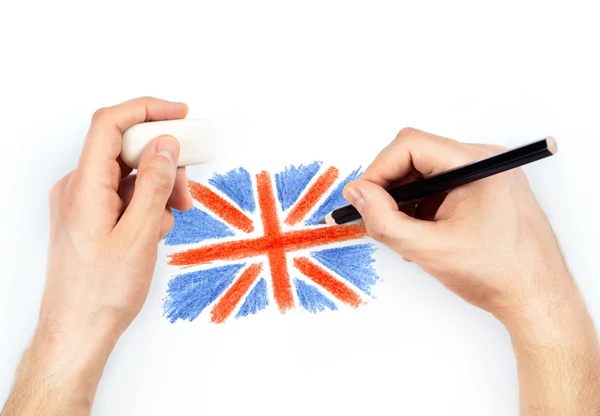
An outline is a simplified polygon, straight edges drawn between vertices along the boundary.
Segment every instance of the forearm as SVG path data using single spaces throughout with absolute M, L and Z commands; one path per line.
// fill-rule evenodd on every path
M 70 333 L 69 336 L 65 336 L 66 332 L 51 330 L 42 326 L 37 331 L 31 344 L 24 354 L 18 369 L 13 389 L 2 412 L 2 416 L 44 415 L 89 415 L 94 397 L 106 362 L 114 344 L 107 335 L 98 338 L 85 328 Z
M 571 289 L 549 300 L 542 300 L 530 310 L 505 323 L 510 334 L 517 361 L 520 390 L 520 407 L 522 416 L 553 415 L 594 416 L 600 415 L 600 353 L 597 336 L 593 323 L 577 290 L 574 285 Z

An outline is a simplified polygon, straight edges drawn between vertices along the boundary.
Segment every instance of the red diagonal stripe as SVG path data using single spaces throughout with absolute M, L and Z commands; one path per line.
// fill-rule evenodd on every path
M 358 307 L 362 302 L 362 301 L 359 295 L 324 269 L 314 263 L 305 257 L 302 257 L 294 259 L 294 266 L 305 275 L 319 285 L 328 291 L 338 299 L 354 307 Z
M 284 249 L 276 249 L 268 251 L 268 258 L 271 271 L 274 298 L 279 307 L 280 311 L 284 313 L 293 307 L 293 297 L 285 253 Z
M 214 307 L 211 312 L 212 318 L 212 322 L 217 323 L 222 323 L 228 318 L 244 295 L 248 292 L 249 289 L 256 280 L 262 268 L 261 263 L 255 263 L 246 269 Z
M 294 251 L 334 243 L 363 238 L 367 235 L 364 224 L 324 227 L 286 232 L 275 238 L 264 237 L 219 243 L 171 254 L 169 264 L 179 266 L 186 266 L 197 265 L 218 260 L 235 260 L 267 254 L 267 250 L 280 249 L 286 252 Z
M 338 170 L 334 167 L 330 167 L 316 180 L 300 201 L 297 202 L 286 218 L 285 223 L 291 226 L 296 224 L 302 220 L 306 215 L 316 204 L 323 195 L 335 181 L 338 177 Z
M 199 183 L 193 181 L 189 181 L 189 187 L 191 196 L 196 200 L 204 205 L 211 211 L 229 224 L 239 229 L 248 233 L 254 230 L 252 220 L 230 203 L 209 188 Z

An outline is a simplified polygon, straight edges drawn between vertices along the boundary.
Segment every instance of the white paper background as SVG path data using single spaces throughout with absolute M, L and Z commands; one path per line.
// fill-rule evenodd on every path
M 223 171 L 242 165 L 253 171 L 320 159 L 347 170 L 368 162 L 406 125 L 465 141 L 493 142 L 512 147 L 551 134 L 559 141 L 560 155 L 525 168 L 535 191 L 546 210 L 595 319 L 600 321 L 600 284 L 598 280 L 598 153 L 599 79 L 597 14 L 592 2 L 506 1 L 275 2 L 139 1 L 9 1 L 0 4 L 0 107 L 2 155 L 2 267 L 0 278 L 0 401 L 7 397 L 16 365 L 34 330 L 44 280 L 48 227 L 48 193 L 53 183 L 74 167 L 93 110 L 144 94 L 189 102 L 192 117 L 205 117 L 216 123 L 225 153 L 216 162 L 189 170 L 191 178 L 204 179 L 215 169 Z M 383 248 L 377 254 L 377 271 L 385 280 L 376 287 L 377 302 L 353 312 L 277 314 L 274 310 L 217 326 L 199 322 L 170 324 L 160 313 L 170 272 L 160 261 L 146 305 L 109 360 L 94 406 L 95 415 L 229 414 L 268 415 L 292 414 L 313 415 L 340 414 L 498 415 L 517 414 L 517 378 L 508 335 L 491 316 L 464 303 L 415 266 L 407 264 Z

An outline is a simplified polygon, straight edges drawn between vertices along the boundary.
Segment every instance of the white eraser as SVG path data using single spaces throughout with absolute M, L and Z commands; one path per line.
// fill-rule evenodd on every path
M 180 153 L 178 166 L 185 166 L 201 164 L 212 160 L 215 155 L 216 143 L 214 131 L 210 123 L 202 119 L 181 119 L 179 120 L 170 120 L 141 123 L 133 126 L 124 132 L 123 139 L 121 157 L 126 164 L 133 168 L 137 168 L 142 153 L 145 148 L 152 140 L 161 135 L 170 135 L 177 139 L 180 145 Z

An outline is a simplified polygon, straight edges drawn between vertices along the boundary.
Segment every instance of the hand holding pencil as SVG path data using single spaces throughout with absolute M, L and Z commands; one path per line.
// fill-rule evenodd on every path
M 558 149 L 556 142 L 551 136 L 515 149 L 505 151 L 441 173 L 388 189 L 388 192 L 400 208 L 410 204 L 416 204 L 424 199 L 488 177 L 548 157 L 557 153 Z M 343 224 L 354 221 L 360 218 L 360 214 L 352 204 L 336 209 L 319 222 L 323 224 Z
M 490 156 L 507 151 L 503 148 L 487 145 L 466 144 L 412 129 L 405 129 L 400 132 L 395 140 L 382 151 L 359 179 L 346 187 L 345 196 L 361 215 L 371 236 L 400 254 L 407 260 L 416 263 L 465 300 L 494 314 L 504 321 L 516 311 L 531 308 L 542 299 L 553 299 L 565 288 L 571 287 L 572 281 L 553 233 L 544 213 L 536 200 L 521 169 L 514 169 L 452 189 L 441 189 L 444 193 L 436 193 L 400 210 L 394 197 L 386 189 L 412 182 L 427 183 L 427 178 L 443 177 L 443 173 L 460 166 L 477 167 L 474 161 L 485 159 L 483 172 L 489 172 Z M 543 286 L 548 273 L 557 276 L 556 284 L 546 292 L 535 289 Z M 529 157 L 550 152 L 544 144 L 538 143 L 537 150 L 523 152 Z M 549 139 L 550 150 L 555 151 L 554 142 Z
M 445 286 L 468 302 L 490 312 L 503 323 L 509 334 L 517 361 L 520 390 L 521 414 L 530 415 L 529 409 L 539 409 L 547 415 L 574 414 L 583 409 L 598 409 L 600 350 L 594 326 L 581 295 L 569 271 L 549 222 L 537 201 L 522 170 L 512 169 L 429 196 L 399 208 L 397 195 L 386 190 L 415 182 L 424 178 L 443 177 L 444 173 L 461 166 L 475 166 L 472 162 L 506 152 L 502 147 L 459 143 L 453 140 L 411 129 L 404 129 L 376 158 L 359 180 L 350 183 L 345 190 L 345 197 L 356 209 L 364 221 L 370 235 L 439 280 Z M 555 153 L 552 140 L 538 144 L 540 154 L 533 149 L 525 153 L 534 158 Z

